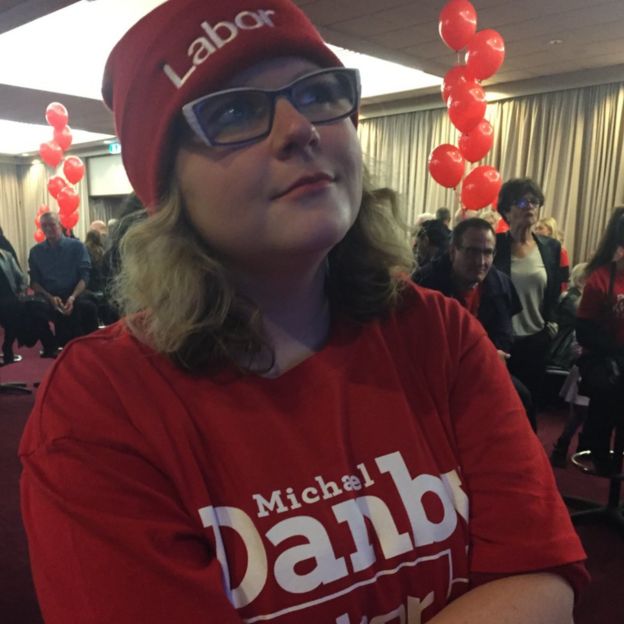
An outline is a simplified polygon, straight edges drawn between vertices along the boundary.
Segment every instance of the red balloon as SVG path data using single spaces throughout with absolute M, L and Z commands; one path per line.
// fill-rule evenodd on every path
M 486 112 L 487 104 L 484 91 L 478 83 L 472 81 L 458 84 L 451 92 L 447 103 L 450 120 L 457 129 L 463 133 L 468 133 L 482 120 Z
M 52 102 L 46 107 L 45 117 L 48 124 L 59 130 L 66 126 L 68 121 L 68 112 L 64 105 L 58 102 Z
M 47 186 L 48 191 L 52 197 L 57 198 L 59 193 L 63 188 L 67 186 L 66 180 L 60 176 L 54 176 L 49 179 Z
M 38 225 L 37 229 L 34 234 L 34 240 L 38 243 L 42 243 L 45 239 L 45 235 L 41 229 L 40 230 Z
M 431 153 L 429 158 L 428 165 L 429 172 L 436 182 L 447 188 L 453 188 L 457 186 L 461 180 L 463 176 L 465 168 L 465 161 L 457 147 L 450 144 L 442 144 L 434 149 Z
M 460 84 L 465 84 L 474 80 L 469 74 L 465 65 L 455 65 L 445 74 L 441 88 L 443 102 L 447 103 L 451 92 L 454 88 Z
M 482 159 L 490 150 L 493 144 L 494 134 L 492 125 L 485 119 L 480 122 L 469 132 L 461 136 L 459 140 L 459 149 L 462 155 L 470 162 L 476 162 Z
M 467 0 L 450 0 L 441 10 L 439 18 L 439 32 L 440 36 L 446 45 L 453 50 L 457 51 L 465 47 L 474 35 L 477 27 L 477 15 L 474 6 Z
M 73 137 L 70 126 L 65 126 L 59 129 L 55 128 L 53 133 L 54 141 L 65 151 L 72 145 Z
M 40 144 L 39 154 L 42 160 L 49 166 L 54 168 L 58 166 L 63 157 L 63 151 L 57 143 L 53 141 L 48 141 L 50 142 Z
M 461 195 L 461 199 L 462 203 L 466 209 L 475 210 L 481 209 L 494 201 L 497 196 L 502 184 L 502 179 L 499 173 L 494 167 L 488 166 L 479 166 L 470 172 L 463 181 Z
M 68 181 L 74 184 L 78 183 L 84 176 L 85 168 L 81 159 L 76 156 L 70 156 L 64 161 L 63 170 Z
M 65 214 L 61 213 L 59 217 L 61 224 L 66 230 L 70 230 L 75 227 L 79 220 L 79 211 L 77 210 L 69 214 Z
M 58 192 L 57 200 L 60 210 L 60 215 L 67 215 L 73 213 L 78 207 L 80 203 L 80 198 L 76 190 L 69 186 L 66 186 Z
M 476 79 L 481 80 L 487 79 L 496 73 L 503 63 L 505 56 L 505 44 L 503 38 L 497 31 L 491 29 L 487 29 L 477 33 L 472 39 L 468 45 L 465 58 L 467 66 L 470 72 Z

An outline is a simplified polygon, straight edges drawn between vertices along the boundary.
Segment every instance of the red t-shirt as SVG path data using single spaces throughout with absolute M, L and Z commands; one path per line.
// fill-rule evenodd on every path
M 582 561 L 585 556 L 559 494 L 541 444 L 532 432 L 503 364 L 477 321 L 452 300 L 414 286 L 401 310 L 384 321 L 360 325 L 336 319 L 324 349 L 274 380 L 251 375 L 189 376 L 127 334 L 120 324 L 73 342 L 61 354 L 40 390 L 22 441 L 22 505 L 36 587 L 46 624 L 137 624 L 275 622 L 279 624 L 359 624 L 377 617 L 424 622 L 489 574 L 504 576 Z
M 607 298 L 610 278 L 610 266 L 602 266 L 592 272 L 586 283 L 577 313 L 578 318 L 588 319 L 596 321 L 608 332 L 614 337 L 617 346 L 624 347 L 624 272 L 616 273 L 613 289 L 613 293 L 609 302 Z

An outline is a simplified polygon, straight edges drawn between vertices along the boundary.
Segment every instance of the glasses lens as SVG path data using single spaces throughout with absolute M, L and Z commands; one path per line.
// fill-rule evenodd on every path
M 294 106 L 310 121 L 314 123 L 330 122 L 347 116 L 354 112 L 357 105 L 357 87 L 352 73 L 348 71 L 336 70 L 305 77 L 294 84 L 291 93 L 291 100 Z
M 522 198 L 516 202 L 516 205 L 522 209 L 526 209 L 530 206 L 535 207 L 541 207 L 541 202 L 536 198 Z
M 222 144 L 243 142 L 262 135 L 268 131 L 271 117 L 271 101 L 267 94 L 261 91 L 249 90 L 241 90 L 217 95 L 202 100 L 195 105 L 194 110 L 196 121 L 213 144 Z

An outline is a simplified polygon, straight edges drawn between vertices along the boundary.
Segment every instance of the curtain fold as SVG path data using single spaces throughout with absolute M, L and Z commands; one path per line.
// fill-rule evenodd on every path
M 17 166 L 9 164 L 0 164 L 0 224 L 5 236 L 11 243 L 16 251 L 20 265 L 25 271 L 26 247 L 26 237 L 24 216 L 22 207 L 21 188 Z
M 521 97 L 493 103 L 488 106 L 487 117 L 496 132 L 494 146 L 485 159 L 467 167 L 467 172 L 476 165 L 488 164 L 497 168 L 504 179 L 527 176 L 535 179 L 543 188 L 546 200 L 541 216 L 554 216 L 564 236 L 564 242 L 574 262 L 585 261 L 595 248 L 614 206 L 624 201 L 624 177 L 620 174 L 624 164 L 623 118 L 624 114 L 624 83 L 610 84 Z M 367 162 L 380 185 L 393 187 L 403 199 L 408 223 L 413 223 L 422 212 L 434 212 L 440 205 L 457 209 L 461 206 L 456 193 L 437 184 L 428 173 L 427 164 L 430 151 L 441 143 L 457 144 L 459 133 L 450 123 L 445 108 L 361 120 L 358 130 Z

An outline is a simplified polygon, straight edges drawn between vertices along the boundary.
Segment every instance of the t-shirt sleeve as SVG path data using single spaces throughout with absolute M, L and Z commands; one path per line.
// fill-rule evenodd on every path
M 530 428 L 529 422 L 511 382 L 510 376 L 486 337 L 467 319 L 462 319 L 462 335 L 459 360 L 450 392 L 450 408 L 455 432 L 461 471 L 467 487 L 470 504 L 470 564 L 472 573 L 499 574 L 515 574 L 553 568 L 585 559 L 585 554 L 556 486 L 552 471 L 540 442 Z
M 239 623 L 240 619 L 224 593 L 221 568 L 203 533 L 200 518 L 184 509 L 172 484 L 157 463 L 133 426 L 119 417 L 112 390 L 105 381 L 66 356 L 62 366 L 56 366 L 46 387 L 42 387 L 20 448 L 23 470 L 21 482 L 22 512 L 28 539 L 33 575 L 42 612 L 47 624 L 135 624 L 140 621 L 156 624 L 217 622 L 227 624 Z M 111 422 L 110 440 L 89 439 L 82 429 L 65 425 L 81 418 L 94 422 Z M 84 414 L 84 405 L 89 405 L 89 414 Z

